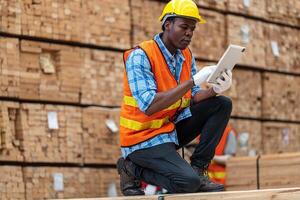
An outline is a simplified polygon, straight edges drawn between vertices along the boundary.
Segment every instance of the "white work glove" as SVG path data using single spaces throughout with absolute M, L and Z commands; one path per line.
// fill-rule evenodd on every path
M 227 71 L 222 72 L 221 76 L 216 80 L 217 84 L 213 84 L 212 83 L 213 87 L 214 92 L 215 92 L 219 94 L 227 90 L 231 87 L 232 83 L 232 72 L 229 70 L 225 70 Z
M 211 73 L 215 71 L 217 67 L 216 65 L 211 65 L 213 66 L 206 66 L 204 67 L 198 72 L 193 76 L 194 85 L 196 85 L 200 86 L 203 82 L 205 82 Z

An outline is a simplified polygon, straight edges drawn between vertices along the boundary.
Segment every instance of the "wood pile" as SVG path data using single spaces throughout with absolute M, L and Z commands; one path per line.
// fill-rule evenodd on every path
M 284 188 L 299 187 L 299 178 L 300 156 L 300 152 L 296 153 L 272 154 L 266 155 L 262 155 L 258 158 L 252 157 L 235 157 L 230 159 L 226 168 L 227 177 L 226 178 L 226 190 L 246 190 L 258 188 L 262 189 L 277 188 Z
M 257 157 L 232 157 L 228 162 L 226 168 L 226 190 L 230 191 L 231 190 L 246 190 L 257 189 L 257 169 L 256 167 Z
M 96 107 L 89 107 L 83 109 L 82 120 L 83 129 L 84 153 L 84 162 L 87 163 L 113 164 L 115 164 L 120 156 L 119 137 L 118 129 L 119 125 L 119 109 L 107 109 Z M 110 123 L 112 127 L 109 128 Z
M 23 179 L 22 171 L 22 167 L 18 166 L 14 166 L 2 165 L 0 167 L 0 177 L 1 175 L 0 184 L 0 199 L 7 200 L 5 199 L 20 200 L 24 200 L 25 198 L 25 185 Z
M 263 87 L 262 110 L 262 116 L 267 119 L 276 119 L 296 121 L 300 119 L 300 108 L 299 104 L 300 94 L 299 86 L 300 82 L 300 76 L 292 76 L 279 74 L 267 73 L 263 73 Z
M 101 45 L 102 46 L 109 46 L 121 48 L 130 48 L 130 30 L 129 1 L 127 0 L 119 1 L 117 7 L 114 1 L 106 0 L 92 0 L 88 1 L 78 0 L 72 0 L 67 2 L 47 0 L 43 1 L 39 0 L 29 1 L 21 1 L 14 0 L 10 1 L 1 1 L 0 6 L 2 15 L 4 15 L 1 21 L 1 31 L 14 34 L 18 34 L 35 37 L 40 37 L 50 39 L 61 40 Z
M 31 199 L 36 200 L 46 198 L 46 199 L 61 198 L 74 198 L 76 197 L 83 198 L 102 197 L 107 196 L 110 191 L 117 192 L 116 195 L 120 195 L 119 191 L 119 177 L 115 169 L 105 169 L 85 168 L 71 167 L 73 168 L 63 167 L 65 168 L 57 167 L 25 167 L 23 170 L 24 182 L 26 190 L 26 199 Z
M 300 183 L 300 175 L 299 171 L 300 167 L 300 153 L 288 153 L 284 154 L 264 155 L 259 159 L 260 181 L 260 189 L 277 188 L 298 187 Z
M 227 0 L 227 9 L 232 12 L 239 13 L 250 16 L 255 16 L 265 18 L 266 16 L 266 0 L 252 0 L 248 1 L 240 0 Z
M 267 25 L 266 23 L 245 18 L 246 17 L 240 17 L 229 15 L 225 18 L 227 18 L 227 44 L 234 44 L 244 46 L 246 47 L 245 56 L 242 57 L 239 63 L 257 67 L 264 68 L 266 64 L 265 60 L 266 54 L 265 48 L 266 50 L 267 41 L 265 36 L 265 32 Z

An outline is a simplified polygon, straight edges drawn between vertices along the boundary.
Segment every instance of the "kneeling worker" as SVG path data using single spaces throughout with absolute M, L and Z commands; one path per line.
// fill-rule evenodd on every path
M 215 70 L 215 66 L 206 66 L 197 73 L 195 59 L 188 47 L 191 41 L 197 23 L 206 23 L 200 15 L 197 7 L 193 0 L 171 0 L 165 7 L 160 18 L 163 32 L 158 34 L 151 40 L 143 42 L 133 49 L 124 52 L 125 69 L 124 78 L 124 94 L 120 119 L 120 140 L 122 156 L 117 162 L 117 166 L 121 181 L 121 190 L 124 195 L 141 195 L 145 194 L 140 188 L 140 181 L 162 187 L 170 193 L 179 193 L 223 191 L 225 186 L 213 182 L 205 175 L 209 164 L 214 156 L 215 149 L 229 120 L 233 104 L 229 98 L 217 95 L 229 89 L 232 82 L 232 76 L 231 71 L 225 71 L 218 80 L 218 84 L 214 84 L 211 88 L 204 90 L 200 89 L 200 84 L 204 83 L 210 74 Z M 176 150 L 196 138 L 201 132 L 201 141 L 197 146 L 191 158 L 191 165 L 182 159 Z

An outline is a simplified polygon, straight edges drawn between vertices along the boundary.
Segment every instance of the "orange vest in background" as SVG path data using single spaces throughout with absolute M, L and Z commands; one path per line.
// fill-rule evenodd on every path
M 220 164 L 215 163 L 217 162 L 212 161 L 209 166 L 208 171 L 209 176 L 211 180 L 217 183 L 220 183 L 225 185 L 226 175 L 225 166 Z M 215 150 L 215 155 L 224 155 L 224 151 L 226 146 L 228 136 L 232 128 L 228 125 L 225 129 L 222 137 L 220 141 Z
M 120 121 L 120 143 L 122 147 L 128 147 L 143 142 L 160 134 L 164 133 L 168 133 L 174 130 L 175 126 L 172 120 L 178 111 L 189 106 L 191 98 L 191 90 L 188 91 L 183 97 L 167 108 L 148 116 L 139 109 L 137 102 L 132 95 L 128 82 L 127 74 L 125 69 L 124 76 L 124 94 L 121 108 Z M 178 84 L 171 72 L 160 49 L 154 40 L 150 40 L 142 43 L 137 47 L 142 49 L 146 54 L 151 65 L 151 70 L 154 76 L 157 88 L 157 92 L 164 92 L 176 87 Z M 192 56 L 190 50 L 187 48 L 181 51 L 185 59 L 182 66 L 182 70 L 180 76 L 180 83 L 185 81 L 191 79 L 191 72 Z M 130 49 L 124 53 L 124 60 L 125 64 L 131 52 L 135 49 Z

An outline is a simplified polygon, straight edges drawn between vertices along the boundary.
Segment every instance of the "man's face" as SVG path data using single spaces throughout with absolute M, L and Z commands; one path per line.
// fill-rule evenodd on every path
M 174 21 L 169 23 L 167 27 L 166 25 L 166 30 L 168 30 L 168 38 L 172 46 L 176 48 L 176 49 L 180 49 L 182 50 L 186 48 L 190 43 L 193 35 L 193 31 L 195 30 L 197 21 L 192 19 L 184 18 L 175 18 Z

